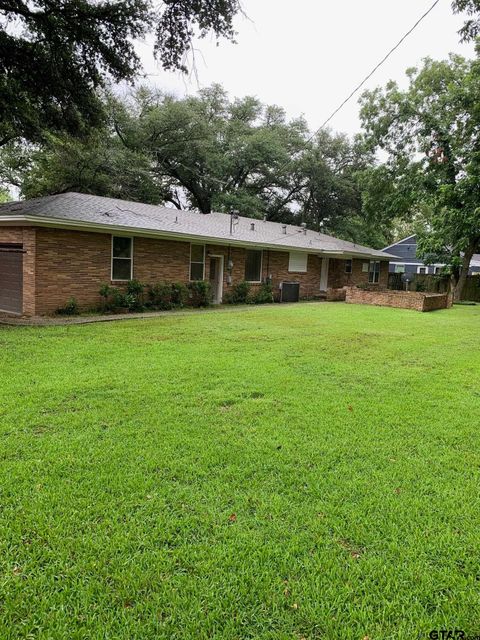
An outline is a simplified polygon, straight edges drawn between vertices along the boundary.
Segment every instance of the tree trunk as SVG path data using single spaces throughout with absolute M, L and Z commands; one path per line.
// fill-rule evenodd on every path
M 464 253 L 462 260 L 462 266 L 460 272 L 459 278 L 454 287 L 454 299 L 458 301 L 462 299 L 461 298 L 468 274 L 471 260 L 476 248 L 477 242 L 475 241 L 471 241 L 468 246 Z

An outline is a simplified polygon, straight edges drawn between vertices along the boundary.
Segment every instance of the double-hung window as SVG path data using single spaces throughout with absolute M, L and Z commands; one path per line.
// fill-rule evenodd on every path
M 245 265 L 245 280 L 249 282 L 254 282 L 256 283 L 261 282 L 262 258 L 262 250 L 246 250 Z
M 112 238 L 112 255 L 111 276 L 113 281 L 127 281 L 132 279 L 133 271 L 133 241 L 132 237 L 114 236 Z
M 346 259 L 345 262 L 345 273 L 347 274 L 351 274 L 352 272 L 352 259 Z
M 197 244 L 191 244 L 190 261 L 190 281 L 200 281 L 204 279 L 205 265 L 205 245 Z
M 380 261 L 370 261 L 369 266 L 369 283 L 374 284 L 375 284 L 379 283 L 380 271 Z

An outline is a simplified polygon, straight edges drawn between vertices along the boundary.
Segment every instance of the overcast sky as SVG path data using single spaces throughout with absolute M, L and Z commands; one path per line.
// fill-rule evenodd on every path
M 231 96 L 255 95 L 264 102 L 284 107 L 291 118 L 303 113 L 312 129 L 318 128 L 347 95 L 427 9 L 434 0 L 347 0 L 332 2 L 317 0 L 242 0 L 248 18 L 240 16 L 236 19 L 237 45 L 221 40 L 218 47 L 209 39 L 197 42 L 196 62 L 198 79 L 165 72 L 158 67 L 152 56 L 152 41 L 139 44 L 139 51 L 151 84 L 181 96 L 216 82 L 223 84 Z M 473 56 L 473 45 L 459 44 L 458 32 L 463 18 L 452 14 L 449 0 L 441 0 L 439 4 L 366 85 L 370 88 L 383 84 L 391 78 L 405 85 L 405 69 L 418 64 L 426 55 L 440 60 L 453 51 L 469 57 Z M 353 134 L 360 129 L 356 97 L 331 122 L 331 128 Z

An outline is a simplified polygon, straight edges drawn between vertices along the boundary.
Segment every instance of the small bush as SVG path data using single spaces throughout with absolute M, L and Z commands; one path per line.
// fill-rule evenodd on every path
M 118 305 L 120 295 L 121 297 L 121 292 L 116 288 L 105 283 L 101 285 L 99 292 L 100 295 L 103 299 L 102 309 L 104 312 L 113 310 Z
M 189 296 L 189 291 L 186 285 L 178 282 L 171 285 L 172 289 L 172 303 L 174 307 L 181 307 L 185 306 Z
M 241 281 L 233 286 L 229 292 L 225 295 L 224 299 L 226 303 L 231 304 L 246 304 L 249 298 L 251 287 L 250 283 L 245 281 Z
M 187 286 L 189 294 L 189 304 L 193 307 L 206 307 L 210 305 L 211 301 L 211 284 L 207 281 L 193 281 L 195 282 L 190 282 Z
M 273 302 L 273 291 L 271 283 L 263 283 L 253 296 L 252 295 L 249 301 L 253 304 L 265 304 Z
M 137 280 L 133 279 L 127 283 L 125 298 L 126 306 L 130 311 L 140 311 L 144 309 L 143 293 L 146 286 Z
M 75 297 L 70 297 L 65 305 L 65 306 L 58 308 L 56 312 L 59 315 L 69 316 L 78 315 L 79 311 L 79 307 L 77 301 Z
M 161 310 L 171 310 L 175 305 L 173 299 L 173 285 L 166 283 L 156 283 L 158 284 L 148 286 L 148 292 L 149 306 Z

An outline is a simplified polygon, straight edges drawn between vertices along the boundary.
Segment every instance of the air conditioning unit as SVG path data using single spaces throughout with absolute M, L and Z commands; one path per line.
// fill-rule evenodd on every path
M 280 302 L 299 302 L 300 287 L 300 283 L 292 281 L 284 281 L 280 283 Z

